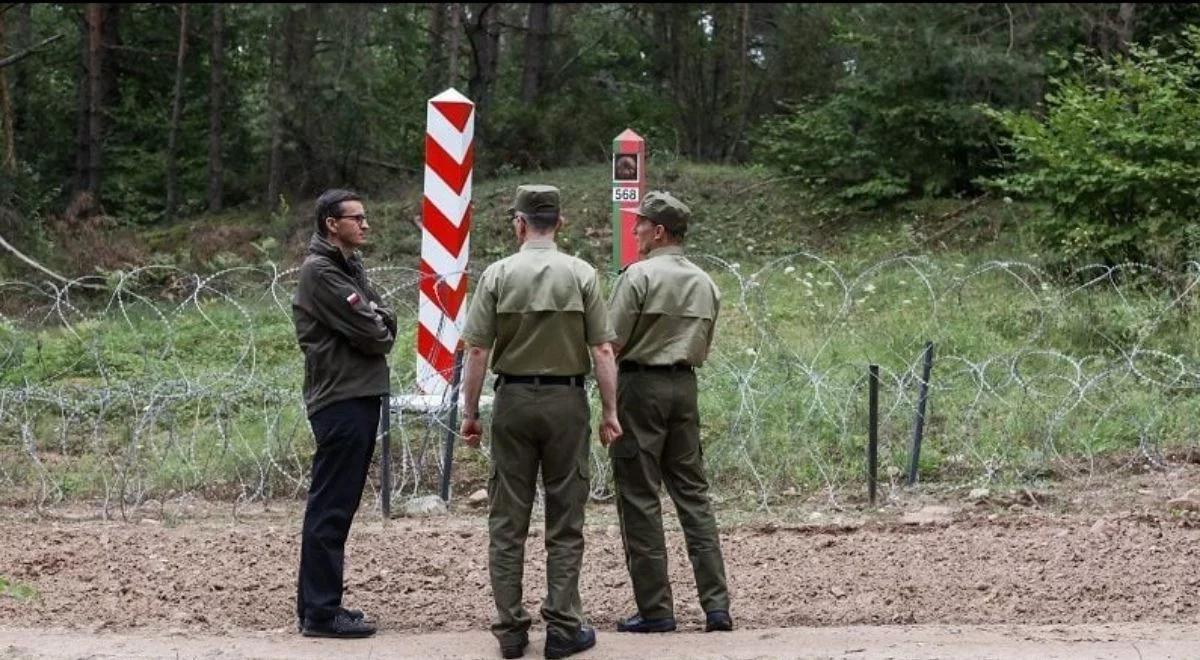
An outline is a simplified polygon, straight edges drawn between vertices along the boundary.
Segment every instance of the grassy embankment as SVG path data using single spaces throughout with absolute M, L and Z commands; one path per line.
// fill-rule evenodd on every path
M 997 200 L 969 207 L 960 200 L 919 201 L 876 215 L 841 216 L 764 170 L 658 161 L 650 169 L 652 187 L 671 189 L 695 209 L 689 249 L 722 286 L 724 302 L 714 357 L 700 373 L 706 454 L 719 494 L 771 499 L 784 492 L 861 489 L 866 431 L 866 364 L 883 368 L 881 470 L 893 479 L 906 464 L 921 349 L 927 339 L 937 344 L 921 480 L 951 486 L 1027 482 L 1078 469 L 1104 470 L 1194 442 L 1198 407 L 1190 393 L 1198 333 L 1186 320 L 1192 294 L 1184 277 L 1129 270 L 1079 289 L 1098 272 L 1045 274 L 1039 264 L 1054 262 L 1021 239 L 1020 224 L 1038 209 Z M 296 495 L 303 486 L 312 443 L 298 405 L 301 368 L 288 313 L 291 278 L 274 276 L 292 266 L 307 235 L 308 219 L 301 211 L 261 218 L 234 212 L 155 231 L 142 237 L 158 263 L 182 265 L 138 272 L 117 295 L 72 295 L 70 307 L 35 301 L 0 325 L 0 491 L 8 501 L 67 498 L 138 500 L 192 491 L 220 498 Z M 605 165 L 477 182 L 472 248 L 473 270 L 509 253 L 513 241 L 502 211 L 517 183 L 536 180 L 561 186 L 568 220 L 561 247 L 603 268 L 608 266 L 610 207 Z M 418 213 L 419 190 L 369 203 L 374 235 L 368 264 L 395 266 L 376 273 L 407 322 L 392 361 L 398 391 L 409 388 L 419 232 L 410 220 Z M 436 427 L 410 420 L 396 428 L 401 478 L 422 459 L 429 468 L 441 437 Z M 199 226 L 260 226 L 257 258 L 188 243 Z M 481 482 L 485 458 L 462 447 L 457 458 L 464 487 Z M 185 272 L 233 266 L 190 300 L 196 281 Z M 596 491 L 604 490 L 604 461 L 595 460 Z

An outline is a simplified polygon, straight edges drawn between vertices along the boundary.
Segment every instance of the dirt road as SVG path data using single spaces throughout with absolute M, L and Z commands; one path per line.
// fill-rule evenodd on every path
M 1200 657 L 1200 630 L 1195 625 L 1121 624 L 1061 626 L 869 626 L 818 628 L 745 630 L 727 634 L 682 633 L 667 635 L 638 636 L 600 633 L 598 647 L 577 657 L 583 660 L 638 658 L 677 659 L 841 658 L 858 660 L 947 658 L 959 660 L 1049 660 L 1059 658 L 1086 658 L 1098 660 L 1185 660 Z M 416 634 L 386 632 L 368 640 L 340 641 L 306 639 L 287 633 L 244 633 L 235 637 L 128 633 L 87 634 L 72 632 L 0 628 L 0 658 L 187 658 L 246 658 L 316 660 L 335 656 L 344 660 L 360 659 L 499 658 L 494 641 L 487 632 Z M 541 657 L 542 636 L 536 635 L 526 657 Z
M 631 614 L 631 591 L 611 506 L 590 509 L 582 589 L 585 611 L 603 635 L 600 650 L 588 657 L 1052 657 L 1048 650 L 1061 649 L 1064 657 L 1200 657 L 1200 515 L 1162 505 L 1183 491 L 1200 492 L 1200 466 L 1188 466 L 1162 489 L 1135 479 L 1121 493 L 1040 493 L 954 504 L 904 501 L 880 511 L 785 511 L 748 515 L 731 510 L 720 513 L 737 633 L 729 636 L 699 635 L 703 619 L 680 532 L 669 518 L 668 544 L 681 633 L 647 640 L 608 633 L 617 618 Z M 317 657 L 331 649 L 295 635 L 293 604 L 300 512 L 298 502 L 241 509 L 235 522 L 226 504 L 191 517 L 147 506 L 124 522 L 68 519 L 71 513 L 0 510 L 0 580 L 0 616 L 0 649 L 11 655 L 132 656 L 208 657 L 215 648 L 237 657 Z M 485 513 L 465 507 L 447 518 L 382 520 L 368 510 L 355 526 L 348 547 L 346 604 L 374 613 L 384 632 L 377 640 L 335 646 L 337 655 L 491 657 L 496 651 L 485 631 L 493 615 L 487 571 Z M 526 604 L 536 614 L 545 584 L 543 538 L 534 534 L 527 547 Z

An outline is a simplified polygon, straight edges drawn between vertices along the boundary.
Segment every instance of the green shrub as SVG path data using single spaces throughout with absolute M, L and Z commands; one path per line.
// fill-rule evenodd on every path
M 1200 229 L 1200 140 L 1195 133 L 1200 123 L 1200 28 L 1188 28 L 1180 45 L 1163 52 L 1155 47 L 1131 46 L 1129 55 L 1107 60 L 1083 50 L 1074 54 L 1075 73 L 1052 79 L 1045 118 L 1030 113 L 984 110 L 1012 135 L 1007 141 L 1015 157 L 1015 170 L 992 181 L 1005 192 L 1048 202 L 1054 213 L 1030 227 L 1038 238 L 1073 262 L 1081 259 L 1178 261 L 1193 253 Z

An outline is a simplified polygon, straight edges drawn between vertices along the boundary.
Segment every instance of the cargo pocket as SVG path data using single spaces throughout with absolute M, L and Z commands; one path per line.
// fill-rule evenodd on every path
M 582 502 L 587 502 L 591 491 L 591 477 L 590 454 L 585 452 L 577 462 L 577 484 Z
M 493 460 L 491 464 L 487 488 L 489 506 L 489 510 L 494 505 L 497 493 L 498 477 L 498 464 Z
M 614 459 L 629 459 L 637 457 L 640 449 L 636 439 L 625 433 L 617 442 L 609 448 L 610 457 Z

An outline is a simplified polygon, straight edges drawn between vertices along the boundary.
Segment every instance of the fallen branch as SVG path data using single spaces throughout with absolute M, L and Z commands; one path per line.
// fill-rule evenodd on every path
M 36 261 L 25 255 L 0 236 L 0 246 L 11 252 L 18 258 L 32 267 L 48 275 L 61 283 L 68 285 L 73 285 L 95 290 L 104 290 L 103 286 L 92 284 L 88 284 L 70 280 L 50 270 Z
M 42 48 L 62 38 L 62 33 L 48 38 L 37 44 L 0 60 L 0 69 L 13 65 L 33 54 Z

